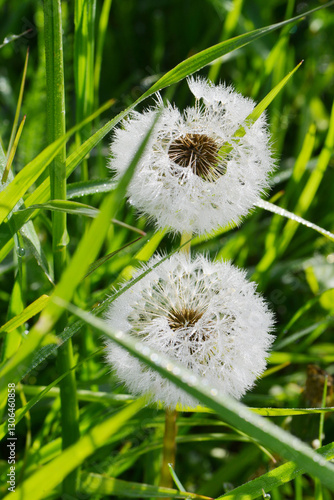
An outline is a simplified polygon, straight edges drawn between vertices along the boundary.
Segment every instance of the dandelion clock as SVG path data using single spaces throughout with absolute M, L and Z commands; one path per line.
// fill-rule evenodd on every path
M 270 333 L 273 323 L 273 316 L 262 298 L 255 290 L 255 284 L 246 280 L 245 273 L 227 262 L 211 262 L 201 255 L 192 260 L 187 254 L 176 254 L 167 259 L 118 297 L 112 304 L 106 319 L 114 329 L 124 331 L 154 350 L 162 353 L 186 367 L 210 386 L 218 389 L 220 393 L 239 398 L 252 387 L 256 379 L 265 370 L 267 354 L 274 338 Z M 184 407 L 198 405 L 197 401 L 153 370 L 133 357 L 123 348 L 107 343 L 107 359 L 120 380 L 125 383 L 132 394 L 150 393 L 153 401 L 160 401 L 169 409 L 179 404 Z M 162 257 L 154 257 L 148 262 L 149 267 L 155 265 Z
M 139 163 L 128 189 L 129 201 L 160 228 L 168 227 L 174 232 L 190 232 L 201 234 L 238 222 L 247 214 L 267 186 L 267 178 L 274 165 L 264 114 L 250 126 L 244 122 L 255 106 L 254 101 L 246 98 L 223 84 L 215 86 L 203 79 L 188 79 L 188 85 L 195 98 L 195 106 L 186 108 L 183 113 L 171 104 L 163 105 L 159 96 L 157 106 L 143 113 L 133 112 L 114 133 L 111 149 L 110 167 L 116 174 L 116 178 L 120 178 L 126 169 L 153 122 L 160 108 L 161 114 Z M 238 133 L 240 127 L 244 128 L 242 134 Z

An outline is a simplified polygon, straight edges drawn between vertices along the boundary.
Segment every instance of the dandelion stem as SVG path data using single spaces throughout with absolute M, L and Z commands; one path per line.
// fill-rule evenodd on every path
M 190 254 L 191 241 L 190 241 L 192 237 L 192 233 L 184 232 L 181 234 L 181 238 L 180 245 L 185 245 L 181 248 L 181 252 L 183 252 L 187 254 Z
M 168 463 L 175 467 L 176 441 L 177 428 L 176 423 L 177 411 L 167 409 L 165 416 L 165 429 L 163 441 L 163 454 L 160 483 L 160 486 L 168 487 L 172 487 L 172 477 L 169 470 Z

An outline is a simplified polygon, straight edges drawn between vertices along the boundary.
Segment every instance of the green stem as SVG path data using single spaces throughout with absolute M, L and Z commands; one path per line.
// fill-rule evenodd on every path
M 191 241 L 190 241 L 192 237 L 192 233 L 184 232 L 181 234 L 181 238 L 180 245 L 185 245 L 181 248 L 181 252 L 186 253 L 186 254 L 190 255 Z
M 64 135 L 66 131 L 65 122 L 65 102 L 61 10 L 61 0 L 44 0 L 45 42 L 47 102 L 48 141 L 51 143 Z M 62 446 L 64 450 L 79 439 L 78 415 L 78 407 L 76 393 L 75 374 L 73 370 L 60 384 L 61 402 L 62 437 Z M 60 212 L 52 212 L 52 229 L 55 283 L 58 282 L 66 263 L 67 228 L 66 213 Z M 66 200 L 66 150 L 65 145 L 50 165 L 51 199 L 57 199 Z M 57 366 L 60 373 L 67 371 L 73 366 L 72 344 L 70 339 L 58 350 Z M 75 496 L 78 474 L 78 470 L 74 470 L 63 482 L 63 493 Z M 62 331 L 66 325 L 67 318 L 64 314 L 56 325 L 57 330 Z
M 171 464 L 174 469 L 175 465 L 176 443 L 177 426 L 176 425 L 177 410 L 172 410 L 166 409 L 165 420 L 165 429 L 163 441 L 163 455 L 161 473 L 160 482 L 160 486 L 168 487 L 171 488 L 173 483 L 172 477 L 169 470 L 168 464 Z

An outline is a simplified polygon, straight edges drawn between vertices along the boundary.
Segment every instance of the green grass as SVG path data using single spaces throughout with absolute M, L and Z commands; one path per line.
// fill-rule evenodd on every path
M 200 382 L 189 386 L 187 371 L 181 366 L 178 377 L 166 368 L 169 361 L 162 356 L 158 365 L 127 336 L 120 337 L 102 323 L 103 312 L 119 293 L 119 282 L 130 279 L 138 262 L 147 261 L 157 250 L 169 255 L 180 248 L 180 239 L 157 231 L 125 201 L 126 189 L 148 136 L 119 184 L 112 182 L 107 168 L 111 132 L 134 107 L 139 110 L 151 105 L 157 90 L 183 108 L 192 103 L 184 79 L 194 72 L 233 84 L 236 90 L 260 103 L 249 119 L 254 121 L 265 107 L 278 166 L 271 178 L 270 202 L 333 233 L 333 157 L 334 137 L 332 35 L 334 27 L 334 6 L 315 1 L 300 5 L 291 0 L 242 2 L 141 0 L 88 2 L 51 0 L 42 3 L 0 0 L 3 17 L 0 38 L 11 40 L 0 47 L 0 175 L 9 175 L 0 188 L 0 380 L 1 496 L 5 498 L 53 499 L 60 498 L 260 498 L 269 493 L 273 499 L 330 499 L 334 491 L 334 423 L 333 408 L 333 403 L 334 350 L 333 346 L 334 248 L 331 236 L 258 207 L 239 226 L 192 239 L 191 253 L 204 252 L 213 259 L 230 259 L 256 281 L 276 315 L 276 339 L 266 372 L 241 402 L 213 395 Z M 104 363 L 102 333 L 199 399 L 203 406 L 188 412 L 179 412 L 174 488 L 159 487 L 163 446 L 164 410 L 132 398 Z M 7 384 L 16 383 L 16 492 L 8 492 Z M 308 364 L 318 365 L 312 396 L 306 388 Z M 324 392 L 325 374 L 329 376 L 326 396 Z M 304 17 L 304 11 L 322 7 Z M 313 450 L 317 439 L 321 448 Z

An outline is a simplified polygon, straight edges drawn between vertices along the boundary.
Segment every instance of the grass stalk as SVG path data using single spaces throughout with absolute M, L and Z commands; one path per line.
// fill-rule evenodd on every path
M 62 35 L 61 0 L 45 0 L 44 5 L 45 40 L 46 68 L 48 141 L 51 143 L 65 134 L 66 130 L 65 121 L 65 101 Z M 78 406 L 77 402 L 75 373 L 72 371 L 60 382 L 61 404 L 62 438 L 62 448 L 65 449 L 77 441 L 79 437 L 78 416 Z M 52 212 L 52 234 L 55 282 L 58 282 L 66 263 L 67 228 L 66 213 L 62 212 Z M 52 199 L 66 200 L 66 149 L 64 145 L 50 165 L 50 182 Z M 73 358 L 72 343 L 69 339 L 58 351 L 57 367 L 61 374 L 73 367 Z M 63 494 L 75 495 L 78 473 L 78 469 L 74 471 L 66 477 L 63 483 Z M 57 330 L 62 331 L 66 324 L 66 316 L 62 315 L 56 326 Z

